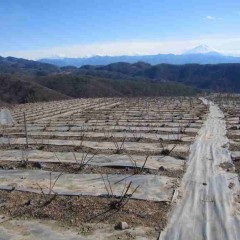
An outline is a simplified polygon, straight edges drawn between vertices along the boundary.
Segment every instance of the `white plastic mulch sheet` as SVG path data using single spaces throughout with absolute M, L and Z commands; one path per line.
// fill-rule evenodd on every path
M 10 125 L 10 126 L 15 124 L 15 123 L 10 111 L 7 109 L 2 109 L 0 112 L 0 125 Z
M 80 161 L 86 154 L 75 152 L 74 154 L 71 152 L 48 152 L 37 150 L 29 150 L 24 151 L 18 150 L 8 150 L 4 151 L 0 151 L 0 161 L 23 161 L 27 159 L 30 162 L 45 162 L 45 163 L 49 162 L 60 163 L 58 162 L 65 163 L 76 163 L 76 160 Z M 88 162 L 89 165 L 104 166 L 110 166 L 133 167 L 135 163 L 131 162 L 134 161 L 138 167 L 142 167 L 146 159 L 146 156 L 141 156 L 133 155 L 131 160 L 129 156 L 125 155 L 117 154 L 107 155 L 99 154 L 94 156 L 92 160 Z M 154 169 L 158 169 L 162 166 L 169 170 L 182 170 L 185 162 L 185 160 L 181 160 L 170 156 L 165 156 L 159 155 L 161 156 L 149 156 L 145 164 L 145 168 Z M 87 162 L 94 155 L 89 154 L 86 159 Z
M 170 201 L 172 197 L 173 192 L 177 179 L 163 176 L 151 175 L 136 175 L 127 177 L 127 175 L 113 175 L 103 176 L 99 174 L 63 174 L 58 180 L 53 190 L 58 194 L 67 195 L 81 195 L 102 196 L 106 196 L 107 192 L 105 185 L 106 184 L 110 190 L 109 180 L 114 195 L 121 196 L 124 188 L 131 182 L 132 182 L 129 192 L 130 195 L 137 186 L 139 187 L 132 197 L 138 199 L 157 201 Z M 41 193 L 41 187 L 45 193 L 49 193 L 50 179 L 50 172 L 38 170 L 33 170 L 29 171 L 25 170 L 0 170 L 0 189 L 11 189 Z M 51 174 L 52 184 L 57 177 L 58 177 L 60 173 L 54 172 Z
M 117 150 L 116 146 L 115 146 L 114 142 L 99 142 L 89 141 L 69 140 L 65 140 L 45 139 L 30 139 L 28 140 L 29 144 L 33 144 L 37 145 L 40 144 L 45 145 L 66 146 L 80 146 L 82 143 L 82 146 L 95 149 L 102 150 L 108 150 L 113 151 Z M 161 151 L 161 147 L 160 143 L 148 143 L 128 142 L 124 142 L 124 146 L 123 144 L 125 150 L 133 151 L 146 152 L 152 152 Z M 26 139 L 24 138 L 13 138 L 1 137 L 0 139 L 0 143 L 3 144 L 17 144 L 22 145 L 26 144 Z M 174 151 L 184 152 L 188 152 L 189 150 L 189 145 L 187 144 L 168 144 L 166 148 L 170 150 L 174 147 Z M 121 146 L 122 142 L 117 142 L 117 146 Z
M 161 235 L 161 239 L 168 240 L 185 240 L 189 239 L 204 240 L 208 239 L 215 240 L 236 240 L 240 239 L 240 186 L 237 174 L 225 171 L 220 165 L 222 163 L 232 163 L 230 152 L 228 150 L 228 140 L 226 136 L 226 127 L 223 114 L 219 108 L 214 104 L 210 102 L 210 112 L 204 125 L 200 131 L 197 139 L 191 148 L 191 152 L 188 163 L 187 171 L 183 178 L 180 190 L 180 197 L 178 202 L 170 217 L 167 228 Z
M 233 151 L 231 155 L 232 155 L 232 158 L 237 159 L 235 158 L 240 158 L 240 151 Z

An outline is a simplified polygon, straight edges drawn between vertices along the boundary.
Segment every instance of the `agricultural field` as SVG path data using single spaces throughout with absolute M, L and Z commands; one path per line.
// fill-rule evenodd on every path
M 214 151 L 216 138 L 222 143 L 224 128 L 217 137 L 218 128 L 224 127 L 221 110 L 217 107 L 218 103 L 225 115 L 230 145 L 236 166 L 224 160 L 219 166 L 230 173 L 235 170 L 239 171 L 238 160 L 240 155 L 238 150 L 239 104 L 231 103 L 232 108 L 226 107 L 227 102 L 214 97 L 215 104 L 206 100 L 192 97 L 163 97 L 161 98 L 114 98 L 80 99 L 42 103 L 16 105 L 10 109 L 14 121 L 12 125 L 2 125 L 0 139 L 0 215 L 1 221 L 0 230 L 8 240 L 13 236 L 28 236 L 23 239 L 64 239 L 174 239 L 176 232 L 183 232 L 183 237 L 187 229 L 180 229 L 176 221 L 180 221 L 183 206 L 190 206 L 188 215 L 197 210 L 191 208 L 193 199 L 199 199 L 198 191 L 202 193 L 208 186 L 209 178 L 213 175 L 207 170 L 208 166 L 202 161 L 210 158 L 207 154 Z M 189 203 L 185 195 L 197 194 Z M 208 202 L 208 196 L 203 198 L 200 202 Z M 7 113 L 1 119 L 10 120 Z M 199 187 L 193 184 L 200 181 Z M 197 204 L 193 207 L 200 209 Z M 215 153 L 211 156 L 215 160 Z M 177 226 L 176 230 L 171 225 Z
M 225 121 L 226 119 L 226 124 L 227 136 L 229 140 L 229 149 L 230 149 L 233 162 L 233 165 L 224 166 L 230 171 L 234 168 L 237 173 L 240 174 L 240 96 L 238 95 L 234 95 L 226 94 L 224 95 L 217 95 L 213 97 L 214 101 L 219 105 L 221 109 L 224 113 Z

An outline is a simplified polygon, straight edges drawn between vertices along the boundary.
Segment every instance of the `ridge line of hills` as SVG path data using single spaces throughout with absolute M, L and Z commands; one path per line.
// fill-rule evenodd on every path
M 228 56 L 223 55 L 215 53 L 208 53 L 202 54 L 192 53 L 194 54 L 188 53 L 190 54 L 180 54 L 182 55 L 168 54 L 147 55 L 131 56 L 126 55 L 120 56 L 97 56 L 78 58 L 47 58 L 39 59 L 38 61 L 55 65 L 60 67 L 69 66 L 69 65 L 79 67 L 86 65 L 106 65 L 114 63 L 121 62 L 135 63 L 140 61 L 148 63 L 154 65 L 163 63 L 168 64 L 178 65 L 189 64 L 210 64 L 233 63 L 240 63 L 240 57 Z
M 234 92 L 240 93 L 240 64 L 209 64 L 205 65 L 195 64 L 176 65 L 164 64 L 153 65 L 143 62 L 132 63 L 121 62 L 100 66 L 87 65 L 79 68 L 72 66 L 59 67 L 54 65 L 30 60 L 8 57 L 6 58 L 0 57 L 0 102 L 17 103 L 33 102 L 66 99 L 81 97 L 114 97 L 125 96 L 129 97 L 140 96 L 166 96 L 193 95 L 203 91 Z

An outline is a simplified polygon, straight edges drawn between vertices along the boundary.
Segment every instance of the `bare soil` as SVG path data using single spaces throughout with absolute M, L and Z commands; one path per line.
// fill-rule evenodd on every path
M 132 167 L 104 167 L 89 165 L 85 165 L 82 169 L 78 164 L 72 163 L 51 163 L 29 162 L 17 162 L 1 161 L 0 165 L 0 169 L 10 170 L 17 169 L 26 169 L 30 170 L 37 169 L 41 169 L 46 171 L 55 172 L 73 173 L 78 174 L 78 173 L 85 174 L 124 174 L 128 175 L 141 174 L 145 174 L 160 175 L 177 178 L 182 178 L 183 174 L 184 174 L 184 170 L 173 170 L 165 169 L 164 167 L 160 167 L 159 170 L 147 169 L 142 170 L 139 168 L 136 169 Z
M 220 167 L 227 171 L 228 172 L 234 172 L 234 165 L 232 163 L 226 162 L 224 162 L 220 164 Z
M 92 154 L 96 154 L 96 149 L 90 148 L 91 147 L 79 146 L 67 146 L 61 145 L 63 146 L 51 145 L 45 145 L 39 144 L 41 145 L 29 145 L 29 149 L 34 150 L 43 150 L 51 152 L 87 152 Z M 106 149 L 99 149 L 101 150 L 97 150 L 98 154 L 107 154 L 105 155 L 112 154 L 127 154 L 145 156 L 150 154 L 147 152 L 131 150 L 119 150 L 121 151 Z M 26 149 L 25 145 L 12 144 L 10 145 L 4 144 L 0 144 L 0 149 L 3 150 L 14 150 L 12 149 L 19 150 L 24 150 Z M 169 155 L 170 156 L 184 160 L 188 157 L 189 153 L 188 152 L 184 152 L 176 151 L 173 150 Z M 160 149 L 155 151 L 151 151 L 151 155 L 162 155 L 162 149 Z M 189 145 L 190 147 L 190 142 Z
M 240 159 L 238 159 L 234 161 L 235 168 L 236 174 L 237 172 L 240 176 Z
M 229 149 L 231 151 L 239 151 L 239 145 L 234 144 L 230 144 Z
M 125 138 L 121 137 L 84 137 L 84 138 L 80 136 L 71 136 L 71 140 L 87 141 L 102 142 L 126 142 L 130 142 L 149 143 L 160 143 L 162 142 L 164 144 L 182 144 L 191 143 L 189 142 L 185 142 L 180 139 L 172 140 L 167 140 L 161 141 L 157 139 L 153 139 L 141 137 L 138 138 L 130 137 Z M 40 136 L 31 135 L 31 139 L 48 139 L 65 140 L 69 140 L 69 136 L 65 136 L 45 135 L 44 136 L 38 135 Z M 23 134 L 12 134 L 11 137 L 25 137 L 25 135 Z M 0 136 L 1 138 L 1 133 Z
M 55 220 L 67 226 L 77 227 L 81 227 L 88 223 L 105 223 L 116 224 L 121 221 L 124 221 L 128 223 L 130 227 L 143 226 L 155 228 L 157 231 L 161 230 L 165 227 L 167 219 L 167 214 L 170 209 L 170 203 L 166 202 L 157 202 L 137 200 L 130 199 L 121 209 L 114 209 L 110 207 L 111 203 L 117 199 L 108 198 L 81 196 L 55 196 L 51 202 L 53 196 L 23 192 L 13 191 L 8 191 L 0 190 L 0 213 L 9 216 L 10 218 L 31 219 L 42 219 Z

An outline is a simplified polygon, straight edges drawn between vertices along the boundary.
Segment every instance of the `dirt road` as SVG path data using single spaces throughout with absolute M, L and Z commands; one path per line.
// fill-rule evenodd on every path
M 228 148 L 228 140 L 226 136 L 226 127 L 223 113 L 215 104 L 209 102 L 210 111 L 207 119 L 200 131 L 195 143 L 192 145 L 189 159 L 187 163 L 187 170 L 183 178 L 181 186 L 179 190 L 179 195 L 175 206 L 169 217 L 169 221 L 167 227 L 160 237 L 161 240 L 236 240 L 240 239 L 240 186 L 237 175 L 226 167 L 231 166 L 232 160 Z M 225 168 L 221 167 L 224 162 Z M 206 103 L 208 101 L 202 100 Z

